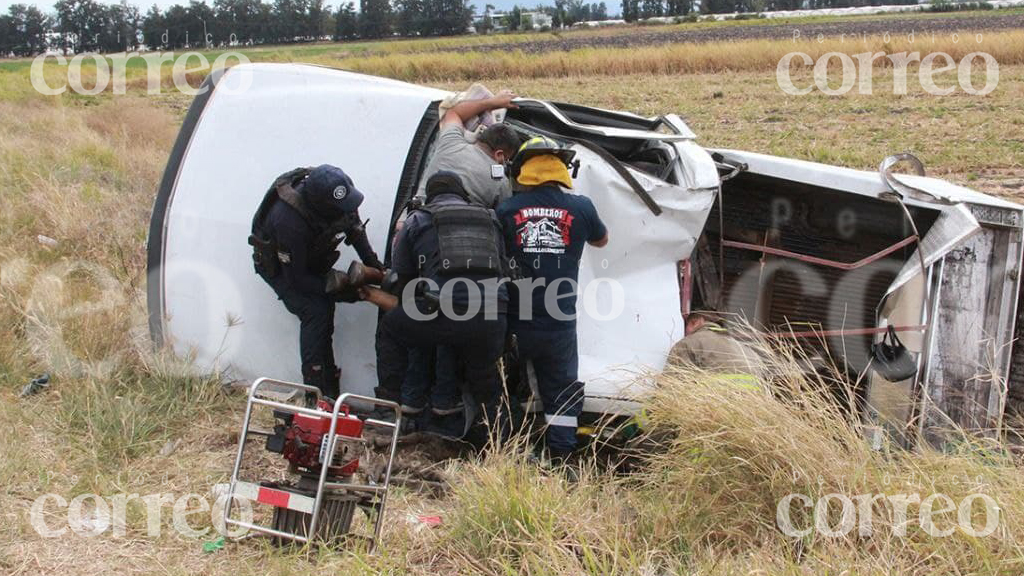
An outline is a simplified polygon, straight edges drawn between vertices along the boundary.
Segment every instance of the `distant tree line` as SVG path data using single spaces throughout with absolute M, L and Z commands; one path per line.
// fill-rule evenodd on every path
M 515 31 L 530 27 L 528 22 L 524 22 L 524 14 L 531 12 L 537 12 L 551 15 L 551 28 L 558 28 L 568 27 L 580 22 L 595 21 L 603 21 L 609 18 L 608 9 L 605 2 L 587 3 L 582 0 L 554 0 L 554 6 L 541 6 L 531 9 L 516 5 L 506 13 L 502 15 L 499 22 L 504 29 L 511 31 Z M 487 5 L 482 21 L 477 25 L 477 32 L 485 33 L 496 26 L 490 17 L 490 13 L 493 9 L 493 5 Z
M 0 15 L 0 55 L 30 56 L 52 48 L 66 53 L 131 51 L 143 48 L 155 50 L 286 43 L 325 40 L 373 39 L 394 36 L 435 36 L 469 33 L 474 11 L 468 0 L 362 0 L 343 2 L 336 10 L 319 0 L 213 0 L 212 5 L 194 0 L 185 5 L 177 4 L 162 10 L 155 5 L 144 13 L 124 0 L 120 4 L 107 5 L 94 0 L 58 0 L 52 14 L 45 14 L 36 7 L 17 4 L 11 6 L 6 15 Z
M 554 4 L 531 9 L 517 6 L 503 15 L 491 17 L 495 7 L 489 4 L 474 25 L 474 7 L 466 0 L 345 0 L 335 9 L 320 0 L 213 0 L 212 5 L 196 0 L 190 0 L 187 5 L 177 4 L 162 10 L 155 5 L 144 13 L 126 0 L 109 6 L 94 0 L 58 0 L 48 15 L 32 5 L 14 4 L 0 18 L 0 56 L 31 56 L 53 48 L 68 53 L 97 52 L 111 53 L 141 49 L 161 50 L 302 42 L 331 39 L 340 40 L 459 35 L 469 32 L 472 24 L 482 34 L 499 28 L 514 31 L 533 26 L 522 17 L 526 12 L 542 12 L 550 15 L 552 28 L 567 27 L 579 22 L 609 19 L 606 2 L 589 3 L 582 0 L 552 0 Z M 917 0 L 620 0 L 622 18 L 629 21 L 661 16 L 680 17 L 695 13 L 723 13 L 890 4 L 915 4 Z
M 571 26 L 577 22 L 596 21 L 602 21 L 608 19 L 607 7 L 605 2 L 595 3 L 586 3 L 581 0 L 554 0 L 554 7 L 545 7 L 542 11 L 552 15 L 552 26 L 556 28 L 564 26 Z
M 6 15 L 0 15 L 0 55 L 7 54 L 13 54 L 19 56 L 26 56 L 39 53 L 47 48 L 47 32 L 52 28 L 52 22 L 50 17 L 42 13 L 37 7 L 20 4 L 11 5 Z

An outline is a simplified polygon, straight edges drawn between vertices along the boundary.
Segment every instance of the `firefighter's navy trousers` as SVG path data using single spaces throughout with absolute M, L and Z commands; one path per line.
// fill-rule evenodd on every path
M 546 440 L 548 448 L 553 456 L 563 457 L 575 449 L 578 420 L 583 408 L 584 394 L 583 383 L 578 381 L 578 356 L 576 328 L 548 330 L 532 329 L 522 325 L 512 327 L 517 338 L 520 361 L 532 361 L 533 372 L 543 404 L 546 424 Z

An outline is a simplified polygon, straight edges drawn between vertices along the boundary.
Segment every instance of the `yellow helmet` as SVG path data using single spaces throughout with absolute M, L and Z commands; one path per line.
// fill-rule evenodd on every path
M 564 147 L 550 138 L 543 136 L 536 136 L 523 143 L 511 161 L 509 168 L 511 179 L 518 180 L 523 164 L 532 158 L 543 155 L 551 155 L 556 157 L 568 168 L 576 155 L 575 151 Z

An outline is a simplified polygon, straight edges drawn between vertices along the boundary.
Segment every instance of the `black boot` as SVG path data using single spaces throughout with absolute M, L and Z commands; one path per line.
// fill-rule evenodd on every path
M 333 366 L 325 371 L 323 387 L 321 387 L 321 391 L 324 396 L 332 400 L 336 400 L 340 395 L 340 387 L 341 369 Z
M 303 369 L 303 380 L 304 384 L 318 388 L 322 396 L 336 400 L 339 390 L 340 370 L 332 367 L 325 371 L 322 365 L 313 365 Z

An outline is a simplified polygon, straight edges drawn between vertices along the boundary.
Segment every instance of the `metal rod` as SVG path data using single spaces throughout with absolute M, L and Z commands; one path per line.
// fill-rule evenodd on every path
M 397 427 L 396 423 L 389 422 L 373 419 L 368 418 L 363 422 L 366 424 L 383 427 L 388 427 L 395 428 Z
M 845 329 L 835 330 L 813 330 L 797 332 L 790 331 L 786 332 L 774 332 L 768 333 L 769 336 L 780 337 L 820 337 L 843 336 L 873 335 L 888 332 L 888 327 L 876 328 Z M 898 332 L 919 331 L 925 331 L 928 325 L 916 325 L 914 326 L 894 326 L 893 329 Z
M 721 300 L 722 294 L 726 289 L 725 284 L 725 269 L 724 264 L 725 260 L 724 253 L 725 246 L 724 229 L 724 200 L 722 183 L 720 182 L 717 190 L 719 230 L 718 238 L 719 242 L 718 266 L 719 280 L 719 301 L 715 304 L 720 307 L 722 304 Z
M 328 490 L 334 490 L 343 489 L 347 490 L 371 492 L 377 493 L 385 491 L 387 489 L 382 486 L 368 485 L 363 485 L 348 483 L 330 482 L 326 482 L 323 487 Z
M 248 429 L 253 407 L 253 393 L 263 379 L 260 379 L 253 383 L 246 406 L 241 436 L 239 438 L 239 444 L 236 453 L 236 459 L 233 468 L 227 496 L 224 507 L 224 517 L 225 523 L 230 522 L 230 513 L 234 500 L 234 496 L 244 452 L 245 440 L 248 434 Z
M 845 270 L 854 270 L 874 262 L 918 240 L 917 236 L 910 236 L 874 254 L 853 263 L 847 263 L 811 256 L 776 248 L 728 240 L 722 240 L 723 246 L 796 259 L 805 262 Z
M 254 396 L 258 388 L 263 384 L 270 383 L 282 386 L 288 388 L 293 388 L 315 394 L 318 400 L 321 398 L 321 393 L 319 389 L 313 386 L 302 384 L 283 381 L 266 378 L 260 378 L 253 383 L 250 388 L 250 396 Z
M 238 520 L 228 519 L 227 523 L 258 532 L 305 543 L 310 542 L 310 537 L 305 537 L 297 534 L 293 534 L 262 526 L 251 523 Z
M 266 399 L 254 398 L 251 403 L 266 406 L 287 412 L 301 414 L 313 417 L 331 417 L 329 412 L 297 406 Z
M 937 271 L 933 265 L 934 291 L 930 305 L 931 309 L 929 327 L 925 337 L 926 344 L 923 351 L 926 355 L 924 367 L 924 374 L 921 381 L 920 392 L 920 413 L 916 425 L 918 438 L 923 437 L 929 412 L 932 366 L 933 368 L 936 341 L 935 337 L 938 330 L 938 311 L 942 295 L 942 283 L 946 258 L 944 256 L 937 261 Z
M 917 356 L 917 370 L 912 381 L 909 395 L 910 403 L 906 420 L 903 424 L 904 434 L 903 442 L 909 450 L 916 444 L 917 434 L 912 434 L 918 418 L 923 411 L 922 406 L 923 391 L 925 384 L 923 380 L 923 374 L 927 369 L 929 340 L 932 333 L 932 303 L 936 287 L 934 286 L 935 266 L 933 265 L 928 267 L 922 278 L 924 295 L 921 305 L 920 318 L 923 325 L 928 326 L 921 338 L 920 350 Z
M 385 474 L 384 483 L 385 490 L 381 493 L 380 508 L 377 515 L 374 538 L 371 544 L 370 552 L 374 551 L 382 533 L 383 523 L 383 519 L 386 507 L 388 492 L 387 488 L 390 486 L 390 482 L 393 464 L 396 454 L 398 437 L 400 429 L 400 424 L 402 416 L 399 405 L 389 401 L 396 414 L 396 419 L 392 437 L 389 458 Z

